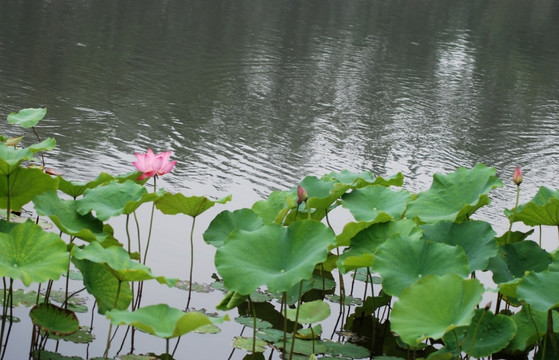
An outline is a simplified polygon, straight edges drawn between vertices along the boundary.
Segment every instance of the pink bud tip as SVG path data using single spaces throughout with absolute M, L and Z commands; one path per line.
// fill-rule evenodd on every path
M 513 174 L 513 182 L 518 186 L 522 183 L 523 179 L 523 175 L 521 170 L 517 165 Z
M 297 204 L 299 205 L 303 202 L 307 200 L 308 196 L 308 195 L 305 189 L 299 185 L 298 184 L 297 193 L 298 197 L 297 200 Z

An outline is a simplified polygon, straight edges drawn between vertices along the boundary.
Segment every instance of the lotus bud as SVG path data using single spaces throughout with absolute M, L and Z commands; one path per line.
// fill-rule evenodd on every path
M 513 174 L 513 182 L 518 186 L 522 183 L 523 179 L 523 175 L 521 170 L 517 165 Z
M 302 187 L 299 185 L 298 184 L 297 193 L 298 197 L 297 199 L 297 203 L 299 206 L 302 202 L 306 202 L 306 201 L 308 197 L 307 191 Z

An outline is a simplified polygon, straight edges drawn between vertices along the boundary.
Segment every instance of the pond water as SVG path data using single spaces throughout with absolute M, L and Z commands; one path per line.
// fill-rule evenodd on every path
M 293 187 L 306 175 L 320 176 L 333 170 L 371 171 L 379 175 L 405 174 L 405 188 L 415 192 L 429 188 L 433 172 L 449 172 L 460 166 L 470 167 L 479 162 L 495 167 L 506 186 L 492 193 L 493 204 L 479 213 L 500 233 L 508 227 L 501 210 L 514 204 L 514 187 L 510 179 L 516 164 L 525 172 L 521 201 L 527 201 L 541 185 L 559 188 L 559 4 L 554 0 L 441 1 L 317 0 L 191 0 L 185 1 L 23 0 L 0 2 L 0 117 L 27 107 L 48 107 L 47 116 L 37 128 L 41 137 L 56 137 L 57 149 L 48 154 L 47 165 L 64 171 L 67 179 L 88 180 L 102 171 L 117 174 L 131 171 L 135 152 L 172 150 L 178 163 L 173 172 L 162 178 L 161 185 L 171 191 L 216 197 L 233 194 L 233 201 L 210 212 L 197 226 L 197 240 L 213 216 L 222 210 L 248 206 L 275 190 Z M 159 217 L 159 238 L 152 259 L 155 272 L 184 278 L 187 269 L 168 266 L 184 254 L 164 250 L 182 245 L 186 259 L 188 219 L 178 222 Z M 199 281 L 207 282 L 213 265 L 211 248 L 203 243 L 197 249 Z M 226 335 L 208 350 L 208 358 L 227 358 L 230 340 Z M 0 133 L 17 134 L 17 130 L 0 121 Z M 213 303 L 202 296 L 194 306 L 211 308 Z

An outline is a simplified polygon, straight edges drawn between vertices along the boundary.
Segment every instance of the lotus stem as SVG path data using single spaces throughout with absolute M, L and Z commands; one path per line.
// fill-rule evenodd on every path
M 155 207 L 155 203 L 152 203 L 152 206 L 150 218 L 150 223 L 148 232 L 148 236 L 145 250 L 144 254 L 143 263 L 145 265 L 149 248 L 152 232 L 153 222 Z M 154 183 L 154 190 L 153 192 L 155 193 L 157 189 L 156 184 L 157 175 L 155 175 L 154 177 L 153 175 Z
M 194 216 L 192 222 L 192 224 L 190 234 L 190 263 L 189 284 L 188 299 L 185 311 L 189 309 L 191 300 L 192 287 L 193 279 L 194 255 L 194 230 L 195 226 L 196 216 Z
M 256 311 L 253 303 L 249 294 L 248 298 L 249 304 L 251 311 L 253 319 L 253 335 L 252 354 L 252 358 L 254 359 L 255 354 L 256 350 Z
M 294 346 L 296 337 L 298 322 L 299 315 L 301 303 L 302 293 L 302 288 L 303 282 L 301 279 L 300 283 L 299 288 L 298 300 L 295 319 L 292 336 L 292 342 L 290 351 L 289 356 L 289 360 L 292 360 L 294 350 Z
M 282 295 L 282 301 L 281 308 L 283 309 L 284 315 L 284 329 L 283 339 L 284 347 L 283 345 L 284 354 L 285 354 L 287 343 L 287 293 L 284 291 Z
M 108 333 L 107 340 L 106 348 L 103 356 L 105 360 L 108 359 L 108 353 L 110 348 L 111 342 L 112 322 L 110 322 Z M 121 285 L 122 281 L 118 279 L 118 283 L 116 295 L 114 304 L 113 309 L 117 309 L 118 301 L 121 289 Z
M 10 175 L 9 173 L 6 177 L 7 185 L 7 200 L 6 217 L 6 221 L 9 222 L 10 222 L 11 207 L 11 194 L 10 179 Z
M 0 359 L 4 359 L 11 330 L 13 323 L 13 280 L 11 277 L 7 297 L 7 303 L 6 300 L 6 290 L 4 293 L 4 307 L 2 323 L 2 334 L 0 337 L 0 341 L 3 341 L 4 339 L 5 321 L 7 316 L 6 305 L 9 306 L 9 324 L 7 332 L 5 341 L 3 345 L 2 353 Z M 4 280 L 4 289 L 5 287 L 5 277 Z
M 516 193 L 516 197 L 515 204 L 510 222 L 507 238 L 506 244 L 510 244 L 511 233 L 512 225 L 514 221 L 516 214 L 517 209 L 519 200 L 520 187 L 521 186 L 517 185 Z

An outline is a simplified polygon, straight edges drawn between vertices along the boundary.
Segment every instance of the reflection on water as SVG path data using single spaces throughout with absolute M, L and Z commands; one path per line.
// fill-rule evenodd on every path
M 285 1 L 271 0 L 108 1 L 21 0 L 0 2 L 0 116 L 25 107 L 45 106 L 50 110 L 38 129 L 42 137 L 53 136 L 59 142 L 56 150 L 49 154 L 48 163 L 64 169 L 69 178 L 89 179 L 102 170 L 114 174 L 132 171 L 133 152 L 172 150 L 179 164 L 163 181 L 170 190 L 219 196 L 233 192 L 237 206 L 246 206 L 273 190 L 294 186 L 303 176 L 347 169 L 355 171 L 371 170 L 381 176 L 404 172 L 407 188 L 417 192 L 428 188 L 433 172 L 447 172 L 479 162 L 495 167 L 507 186 L 494 192 L 494 209 L 512 206 L 514 189 L 509 180 L 515 165 L 522 166 L 525 176 L 521 201 L 529 198 L 541 184 L 557 189 L 559 168 L 559 1 L 447 1 L 305 0 Z M 504 231 L 503 214 L 482 210 L 482 215 L 493 220 L 497 231 Z M 0 122 L 0 132 L 14 131 Z

